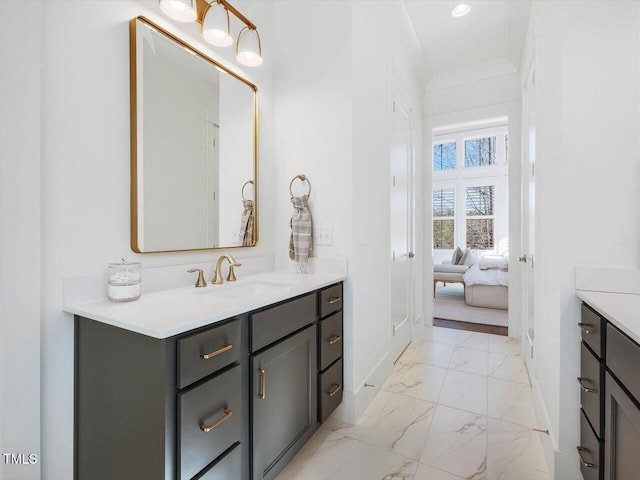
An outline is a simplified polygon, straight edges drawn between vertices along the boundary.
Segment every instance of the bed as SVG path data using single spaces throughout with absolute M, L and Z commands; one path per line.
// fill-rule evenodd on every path
M 465 291 L 465 302 L 471 306 L 508 310 L 508 259 L 500 257 L 483 257 L 476 263 L 470 267 L 464 275 Z

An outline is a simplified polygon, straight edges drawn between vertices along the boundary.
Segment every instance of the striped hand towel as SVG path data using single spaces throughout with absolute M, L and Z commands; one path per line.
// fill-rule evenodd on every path
M 241 224 L 240 231 L 243 235 L 242 246 L 254 246 L 254 206 L 252 200 L 242 200 L 244 209 L 241 219 Z
M 298 263 L 300 272 L 308 273 L 310 260 L 313 252 L 313 230 L 311 213 L 308 207 L 308 196 L 304 195 L 299 197 L 292 197 L 291 199 L 294 209 L 290 224 L 291 228 L 291 234 L 289 246 L 289 255 L 290 259 Z

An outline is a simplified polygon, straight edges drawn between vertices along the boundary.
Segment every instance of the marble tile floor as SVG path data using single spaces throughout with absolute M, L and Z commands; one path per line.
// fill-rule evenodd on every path
M 508 337 L 432 327 L 423 341 L 412 343 L 398 360 L 391 375 L 355 427 L 330 417 L 276 479 L 282 480 L 550 480 L 539 433 L 531 429 L 536 426 L 529 378 L 524 362 L 519 354 L 519 342 Z

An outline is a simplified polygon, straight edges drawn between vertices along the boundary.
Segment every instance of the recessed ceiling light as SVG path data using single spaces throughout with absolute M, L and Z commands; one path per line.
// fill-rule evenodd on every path
M 465 3 L 462 3 L 453 8 L 451 12 L 451 16 L 455 18 L 459 18 L 464 16 L 469 13 L 470 9 L 471 9 L 470 5 Z

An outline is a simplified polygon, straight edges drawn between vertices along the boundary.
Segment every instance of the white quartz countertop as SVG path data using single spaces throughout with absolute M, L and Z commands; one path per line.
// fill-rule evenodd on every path
M 635 341 L 640 344 L 640 295 L 636 294 L 617 293 L 581 290 L 576 290 L 576 295 L 591 307 Z
M 64 311 L 152 337 L 161 339 L 169 337 L 294 297 L 328 286 L 345 279 L 345 275 L 324 273 L 304 274 L 270 272 L 248 276 L 235 282 L 226 282 L 222 285 L 209 285 L 203 288 L 191 286 L 145 294 L 136 301 L 126 302 L 112 302 L 108 299 L 65 305 Z M 252 289 L 252 285 L 256 287 L 253 295 L 238 295 L 238 293 Z

